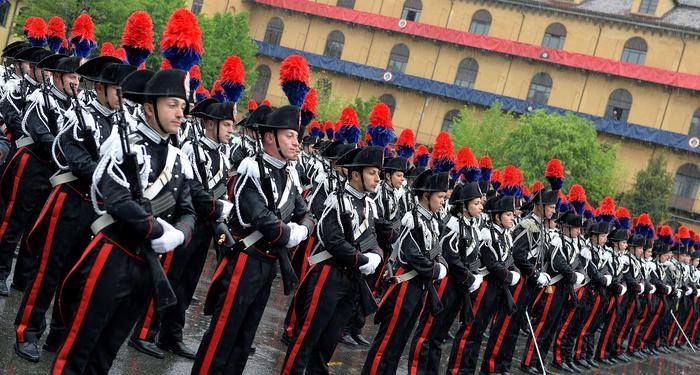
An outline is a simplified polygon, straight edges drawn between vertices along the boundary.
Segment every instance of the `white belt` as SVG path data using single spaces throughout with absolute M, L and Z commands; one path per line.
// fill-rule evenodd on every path
M 69 171 L 61 174 L 57 175 L 51 177 L 50 180 L 52 187 L 77 180 L 78 178 Z
M 332 256 L 327 250 L 325 250 L 321 252 L 313 255 L 308 258 L 308 262 L 310 266 L 320 263 L 333 257 Z
M 407 281 L 408 281 L 414 278 L 418 275 L 417 271 L 413 270 L 406 273 L 399 275 L 395 276 L 394 279 L 397 284 Z
M 97 234 L 102 230 L 112 224 L 116 222 L 116 221 L 111 215 L 107 214 L 101 216 L 92 223 L 90 227 L 93 233 L 93 234 Z
M 19 148 L 27 146 L 28 146 L 34 143 L 33 139 L 30 137 L 21 137 L 23 138 L 18 139 L 15 143 L 18 149 Z
M 255 231 L 238 242 L 238 243 L 243 245 L 242 251 L 246 250 L 260 240 L 263 236 L 263 234 L 259 231 Z
M 563 278 L 563 274 L 560 274 L 552 278 L 548 284 L 549 285 L 553 285 L 559 281 Z

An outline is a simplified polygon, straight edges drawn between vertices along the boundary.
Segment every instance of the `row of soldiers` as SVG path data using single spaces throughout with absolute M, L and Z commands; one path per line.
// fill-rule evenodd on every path
M 4 209 L 0 233 L 0 294 L 7 295 L 13 252 L 20 245 L 11 286 L 23 294 L 15 322 L 17 355 L 31 361 L 40 361 L 39 341 L 46 329 L 45 314 L 54 299 L 54 312 L 43 350 L 57 352 L 53 373 L 107 373 L 123 342 L 144 353 L 163 359 L 163 349 L 194 360 L 192 373 L 243 373 L 277 273 L 282 275 L 285 294 L 293 295 L 282 333 L 288 346 L 282 374 L 325 373 L 340 339 L 367 342 L 369 349 L 362 373 L 397 373 L 400 357 L 410 340 L 408 370 L 411 374 L 439 372 L 442 344 L 456 320 L 459 324 L 448 359 L 448 373 L 509 373 L 517 340 L 523 330 L 529 333 L 520 366 L 529 373 L 543 373 L 548 352 L 553 351 L 552 367 L 569 373 L 671 350 L 696 342 L 700 314 L 696 238 L 683 226 L 674 237 L 669 227 L 656 228 L 644 213 L 631 223 L 630 214 L 606 197 L 597 210 L 590 209 L 582 187 L 574 184 L 566 196 L 561 192 L 564 176 L 562 163 L 553 159 L 545 172 L 550 188 L 540 184 L 528 199 L 517 169 L 507 166 L 500 181 L 487 162 L 479 163 L 467 148 L 454 157 L 448 134 L 438 136 L 429 170 L 426 151 L 402 133 L 395 145 L 396 155 L 387 156 L 387 144 L 392 142 L 389 108 L 380 103 L 370 117 L 369 146 L 360 147 L 357 117 L 344 110 L 332 140 L 322 141 L 316 124 L 304 129 L 309 77 L 280 75 L 291 104 L 276 109 L 263 104 L 251 109 L 235 132 L 238 99 L 222 101 L 213 98 L 194 101 L 186 69 L 140 70 L 116 57 L 83 58 L 58 54 L 20 42 L 5 47 L 1 111 L 6 128 L 0 143 L 5 162 L 0 188 Z M 212 240 L 217 248 L 217 266 L 203 308 L 212 321 L 196 352 L 184 343 L 181 331 Z M 379 327 L 372 341 L 360 333 L 369 315 Z M 481 367 L 477 364 L 486 330 L 489 334 Z M 305 68 L 296 55 L 281 65 Z

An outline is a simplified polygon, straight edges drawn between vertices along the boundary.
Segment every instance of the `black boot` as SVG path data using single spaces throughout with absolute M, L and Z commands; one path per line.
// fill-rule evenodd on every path
M 160 350 L 156 344 L 149 341 L 130 338 L 128 342 L 128 346 L 132 347 L 138 351 L 156 358 L 159 359 L 163 359 L 165 356 L 164 352 Z
M 39 348 L 37 342 L 31 342 L 27 341 L 22 343 L 18 342 L 15 343 L 14 348 L 15 352 L 22 358 L 31 362 L 39 362 L 40 358 Z

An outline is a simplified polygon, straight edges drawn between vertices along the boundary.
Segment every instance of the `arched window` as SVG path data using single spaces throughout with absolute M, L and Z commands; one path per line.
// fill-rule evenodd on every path
M 553 23 L 546 28 L 542 44 L 543 47 L 547 47 L 555 49 L 563 49 L 564 43 L 566 38 L 567 32 L 566 28 L 560 23 Z
M 338 30 L 333 30 L 328 36 L 323 54 L 328 57 L 332 57 L 337 59 L 341 58 L 344 46 L 344 34 Z
M 203 6 L 204 0 L 193 0 L 191 8 L 191 12 L 196 15 L 199 15 L 201 12 Z
M 628 40 L 625 44 L 621 58 L 621 61 L 636 64 L 642 65 L 644 62 L 647 50 L 647 44 L 643 38 L 637 37 L 633 37 Z
M 408 62 L 410 52 L 408 48 L 405 44 L 400 43 L 394 46 L 391 51 L 388 62 L 387 66 L 387 70 L 394 71 L 405 72 L 406 67 Z
M 327 101 L 330 97 L 332 92 L 332 83 L 330 79 L 323 77 L 325 78 L 319 78 L 316 82 L 315 86 L 317 93 L 318 100 L 323 102 Z
M 700 186 L 700 169 L 697 165 L 690 163 L 686 163 L 679 168 L 676 174 L 669 205 L 674 208 L 686 211 L 691 212 Z
M 627 121 L 632 103 L 632 95 L 626 89 L 616 89 L 610 94 L 604 117 L 610 119 L 621 121 Z
M 257 79 L 251 90 L 251 98 L 259 102 L 263 100 L 267 95 L 268 88 L 271 76 L 271 72 L 270 68 L 266 65 L 259 65 L 256 69 Z
M 454 121 L 456 117 L 460 114 L 460 110 L 451 110 L 445 114 L 444 118 L 442 123 L 441 130 L 444 131 L 451 133 L 453 129 L 454 125 Z
M 690 137 L 700 137 L 700 108 L 698 108 L 694 113 L 692 118 L 688 135 Z
M 405 0 L 401 16 L 401 19 L 405 19 L 411 21 L 418 22 L 421 14 L 422 8 L 422 2 L 419 0 Z
M 379 102 L 381 102 L 385 104 L 389 107 L 392 119 L 395 112 L 396 106 L 396 101 L 394 97 L 392 95 L 388 94 L 384 94 L 378 98 Z
M 488 35 L 490 27 L 492 20 L 491 14 L 486 10 L 483 9 L 476 12 L 473 16 L 468 31 L 471 33 L 483 35 Z
M 266 31 L 264 37 L 264 42 L 275 45 L 280 45 L 281 40 L 284 29 L 284 24 L 281 18 L 277 17 L 272 17 L 267 25 Z
M 338 0 L 337 2 L 337 6 L 340 7 L 348 8 L 349 9 L 353 9 L 355 4 L 355 0 Z
M 479 68 L 478 62 L 474 59 L 470 58 L 466 58 L 461 61 L 458 68 L 454 84 L 458 86 L 469 88 L 473 88 Z
M 536 74 L 533 78 L 531 82 L 527 97 L 527 101 L 540 104 L 547 104 L 551 92 L 552 84 L 552 80 L 549 74 L 541 72 Z
M 647 14 L 651 14 L 651 15 L 655 14 L 657 8 L 658 2 L 658 0 L 641 0 L 639 9 L 639 13 Z

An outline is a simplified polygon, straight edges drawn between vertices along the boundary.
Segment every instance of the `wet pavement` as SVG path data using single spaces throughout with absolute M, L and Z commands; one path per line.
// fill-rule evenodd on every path
M 244 374 L 256 375 L 277 374 L 283 362 L 286 347 L 279 339 L 289 299 L 283 295 L 279 277 L 273 285 L 273 290 L 255 339 L 256 352 L 250 358 Z M 13 324 L 21 296 L 19 292 L 12 290 L 10 297 L 0 297 L 0 369 L 0 373 L 15 375 L 48 374 L 55 354 L 43 352 L 40 363 L 30 363 L 18 357 L 13 350 L 15 336 Z M 700 356 L 691 352 L 680 352 L 613 367 L 602 368 L 588 373 L 593 374 L 614 374 L 618 375 L 639 374 L 665 375 L 670 374 L 700 374 Z M 135 374 L 163 375 L 168 374 L 190 374 L 192 361 L 169 354 L 162 361 L 135 351 L 124 344 L 115 361 L 110 374 L 130 375 Z M 366 355 L 367 348 L 350 348 L 340 344 L 330 365 L 332 375 L 359 374 Z M 188 313 L 185 334 L 185 341 L 191 348 L 196 349 L 211 319 L 202 315 L 203 303 L 192 305 Z M 215 268 L 213 251 L 212 251 L 196 293 L 197 298 L 203 301 Z M 518 363 L 524 340 L 521 336 L 513 365 L 513 374 L 519 374 Z M 369 338 L 373 337 L 376 330 L 369 319 L 364 334 Z M 443 348 L 443 367 L 445 365 L 451 342 L 447 342 Z M 406 374 L 406 351 L 398 373 Z

